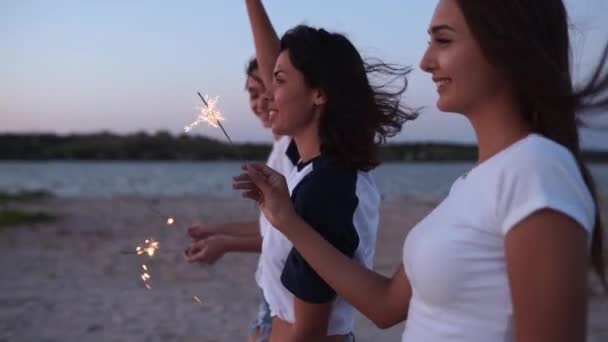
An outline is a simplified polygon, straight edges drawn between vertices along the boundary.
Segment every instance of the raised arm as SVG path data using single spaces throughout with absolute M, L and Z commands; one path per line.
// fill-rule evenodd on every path
M 246 6 L 252 30 L 256 53 L 256 58 L 258 62 L 260 74 L 266 88 L 269 89 L 272 83 L 272 76 L 275 63 L 280 51 L 280 41 L 273 27 L 261 1 L 262 0 L 246 0 Z

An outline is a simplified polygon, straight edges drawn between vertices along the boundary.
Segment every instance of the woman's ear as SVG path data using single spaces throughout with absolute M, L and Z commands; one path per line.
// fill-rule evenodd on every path
M 326 104 L 327 100 L 326 92 L 322 89 L 315 89 L 313 95 L 313 104 L 318 107 Z

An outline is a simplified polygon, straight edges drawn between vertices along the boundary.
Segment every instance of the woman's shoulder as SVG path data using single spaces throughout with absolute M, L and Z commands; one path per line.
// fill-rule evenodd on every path
M 538 134 L 531 134 L 515 149 L 514 153 L 510 154 L 511 159 L 522 161 L 526 160 L 531 161 L 546 162 L 550 161 L 576 164 L 576 161 L 572 152 L 562 145 L 550 139 Z
M 589 230 L 593 227 L 595 208 L 594 200 L 586 184 L 578 163 L 573 153 L 563 146 L 538 134 L 528 138 L 510 151 L 508 155 L 501 159 L 498 168 L 498 177 L 492 178 L 496 180 L 497 204 L 499 216 L 504 217 L 502 231 L 506 232 L 524 217 L 537 210 L 544 208 L 548 208 L 559 211 L 573 218 Z
M 565 173 L 576 177 L 580 176 L 580 171 L 578 163 L 572 152 L 560 144 L 541 135 L 536 134 L 532 134 L 527 137 L 517 142 L 482 164 L 477 168 L 480 173 L 500 173 L 501 175 L 518 174 L 547 173 Z

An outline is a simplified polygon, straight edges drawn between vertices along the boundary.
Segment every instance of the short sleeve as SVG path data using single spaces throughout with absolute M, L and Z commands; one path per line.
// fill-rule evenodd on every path
M 355 188 L 356 184 L 356 170 L 348 175 L 327 173 L 304 180 L 294 192 L 294 206 L 299 215 L 325 239 L 336 248 L 349 257 L 353 257 L 359 243 L 359 237 L 353 222 L 353 217 L 358 204 Z M 335 291 L 318 275 L 294 247 L 287 257 L 281 277 L 282 284 L 298 298 L 304 301 L 312 303 L 325 303 L 333 300 L 336 295 Z
M 589 190 L 584 181 L 574 158 L 557 158 L 542 157 L 533 159 L 522 160 L 505 168 L 501 176 L 497 197 L 498 202 L 497 209 L 497 216 L 501 232 L 504 236 L 516 225 L 532 214 L 543 209 L 549 209 L 557 211 L 573 219 L 589 233 L 592 231 L 595 221 L 595 205 Z
M 298 162 L 299 158 L 299 154 L 295 142 L 289 137 L 283 136 L 274 142 L 272 148 L 271 152 L 266 163 L 270 167 L 285 176 L 287 176 Z

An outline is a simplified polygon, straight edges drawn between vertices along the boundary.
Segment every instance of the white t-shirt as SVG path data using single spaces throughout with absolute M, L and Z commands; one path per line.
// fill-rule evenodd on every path
M 295 143 L 291 137 L 286 136 L 282 136 L 273 143 L 271 152 L 266 163 L 268 166 L 286 176 L 288 176 L 299 160 L 299 155 Z M 266 231 L 272 227 L 271 225 L 262 213 L 260 213 L 259 220 L 260 235 L 264 237 Z M 258 260 L 258 264 L 255 274 L 256 281 L 260 286 L 260 280 L 262 269 L 261 260 Z
M 295 143 L 291 137 L 283 136 L 273 143 L 273 147 L 266 163 L 270 167 L 284 176 L 287 177 L 293 169 L 299 160 L 299 155 Z M 262 213 L 260 215 L 260 233 L 263 238 L 266 230 L 271 226 Z
M 595 204 L 573 156 L 566 148 L 539 135 L 531 134 L 477 166 L 454 183 L 446 199 L 415 227 L 406 238 L 403 251 L 403 264 L 413 290 L 403 337 L 402 342 L 489 342 L 505 342 L 514 340 L 513 313 L 504 252 L 505 237 L 514 226 L 533 213 L 542 209 L 556 210 L 574 219 L 591 235 L 595 221 Z
M 328 157 L 320 156 L 305 163 L 299 163 L 286 178 L 294 208 L 298 215 L 341 252 L 368 268 L 372 267 L 379 217 L 380 196 L 371 173 L 345 167 Z M 341 335 L 353 332 L 356 310 L 341 297 L 318 275 L 281 232 L 272 227 L 264 235 L 261 257 L 263 268 L 261 286 L 272 315 L 291 323 L 295 322 L 294 301 L 296 297 L 308 303 L 333 303 L 329 319 L 328 335 Z

